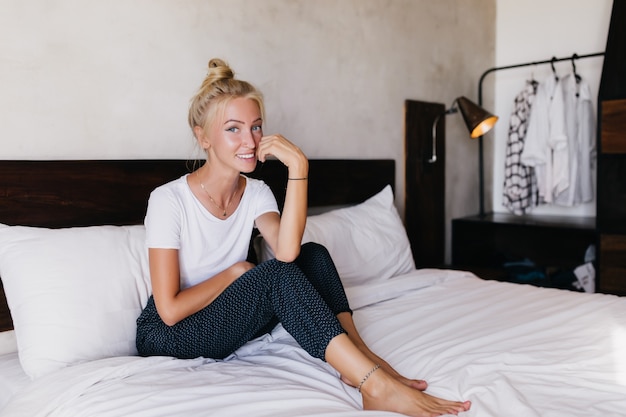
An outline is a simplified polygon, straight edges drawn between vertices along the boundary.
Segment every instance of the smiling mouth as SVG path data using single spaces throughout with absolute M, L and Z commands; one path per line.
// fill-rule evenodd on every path
M 241 159 L 247 160 L 252 159 L 254 159 L 255 155 L 256 154 L 252 153 L 250 154 L 238 154 L 237 157 Z

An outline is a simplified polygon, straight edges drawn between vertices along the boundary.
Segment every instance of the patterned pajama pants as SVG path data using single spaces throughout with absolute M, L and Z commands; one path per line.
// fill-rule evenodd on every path
M 324 247 L 315 243 L 308 243 L 302 246 L 300 255 L 294 263 L 281 262 L 274 259 L 260 264 L 244 274 L 233 283 L 208 306 L 172 326 L 165 325 L 158 315 L 152 296 L 137 321 L 137 348 L 140 355 L 145 356 L 159 355 L 186 358 L 206 357 L 216 359 L 223 359 L 250 340 L 272 330 L 279 322 L 311 356 L 324 360 L 326 347 L 332 338 L 345 332 L 335 315 L 344 312 L 351 312 L 343 287 L 331 258 Z

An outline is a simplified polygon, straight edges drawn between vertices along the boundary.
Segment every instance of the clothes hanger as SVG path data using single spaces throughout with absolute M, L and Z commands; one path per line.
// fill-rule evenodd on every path
M 575 53 L 574 53 L 571 58 L 572 67 L 573 69 L 573 73 L 575 77 L 577 83 L 580 83 L 581 80 L 581 76 L 579 74 L 578 75 L 576 70 L 575 59 L 579 58 L 577 57 L 579 56 Z
M 552 70 L 553 73 L 556 81 L 559 81 L 559 78 L 556 71 L 554 64 L 557 60 L 557 58 L 553 56 L 550 63 Z
M 531 72 L 531 76 L 529 82 L 535 89 L 538 86 L 539 82 L 535 79 L 534 74 L 534 70 L 535 66 L 533 66 L 533 70 Z
M 575 61 L 578 57 L 579 56 L 575 53 L 574 53 L 571 58 L 572 67 L 573 71 L 573 74 L 575 78 L 576 86 L 576 91 L 575 96 L 578 98 L 580 96 L 579 89 L 579 85 L 581 81 L 581 76 L 577 73 L 576 68 Z

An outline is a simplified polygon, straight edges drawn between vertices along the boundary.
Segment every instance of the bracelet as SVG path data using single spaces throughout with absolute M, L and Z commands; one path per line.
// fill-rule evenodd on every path
M 287 180 L 297 181 L 300 180 L 308 180 L 308 177 L 301 177 L 299 178 L 287 178 Z
M 360 394 L 362 386 L 373 373 L 380 368 L 380 364 L 376 364 L 365 376 L 361 381 L 357 388 L 357 389 Z

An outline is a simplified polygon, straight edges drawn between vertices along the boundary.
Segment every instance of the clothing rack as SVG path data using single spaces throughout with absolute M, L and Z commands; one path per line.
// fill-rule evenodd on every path
M 478 103 L 482 107 L 482 88 L 483 82 L 486 76 L 491 73 L 501 70 L 517 68 L 530 66 L 534 66 L 544 64 L 551 64 L 554 71 L 554 63 L 562 61 L 567 61 L 571 60 L 573 62 L 577 59 L 591 58 L 594 57 L 604 56 L 604 52 L 591 53 L 593 54 L 577 55 L 575 52 L 572 56 L 568 57 L 559 58 L 553 57 L 549 60 L 538 61 L 498 67 L 494 67 L 487 70 L 482 74 L 479 80 Z
M 573 65 L 576 59 L 580 59 L 604 56 L 605 52 L 598 52 L 584 55 L 578 55 L 575 53 L 569 57 L 557 58 L 553 56 L 551 59 L 547 60 L 530 62 L 504 66 L 491 68 L 483 72 L 479 80 L 478 89 L 478 105 L 482 107 L 483 101 L 483 82 L 486 76 L 491 73 L 502 70 L 547 64 L 551 64 L 554 72 L 554 63 L 562 61 L 567 61 L 571 60 Z M 481 218 L 485 218 L 484 203 L 484 178 L 483 167 L 484 163 L 483 158 L 483 138 L 481 135 L 478 139 L 479 143 L 479 215 Z

